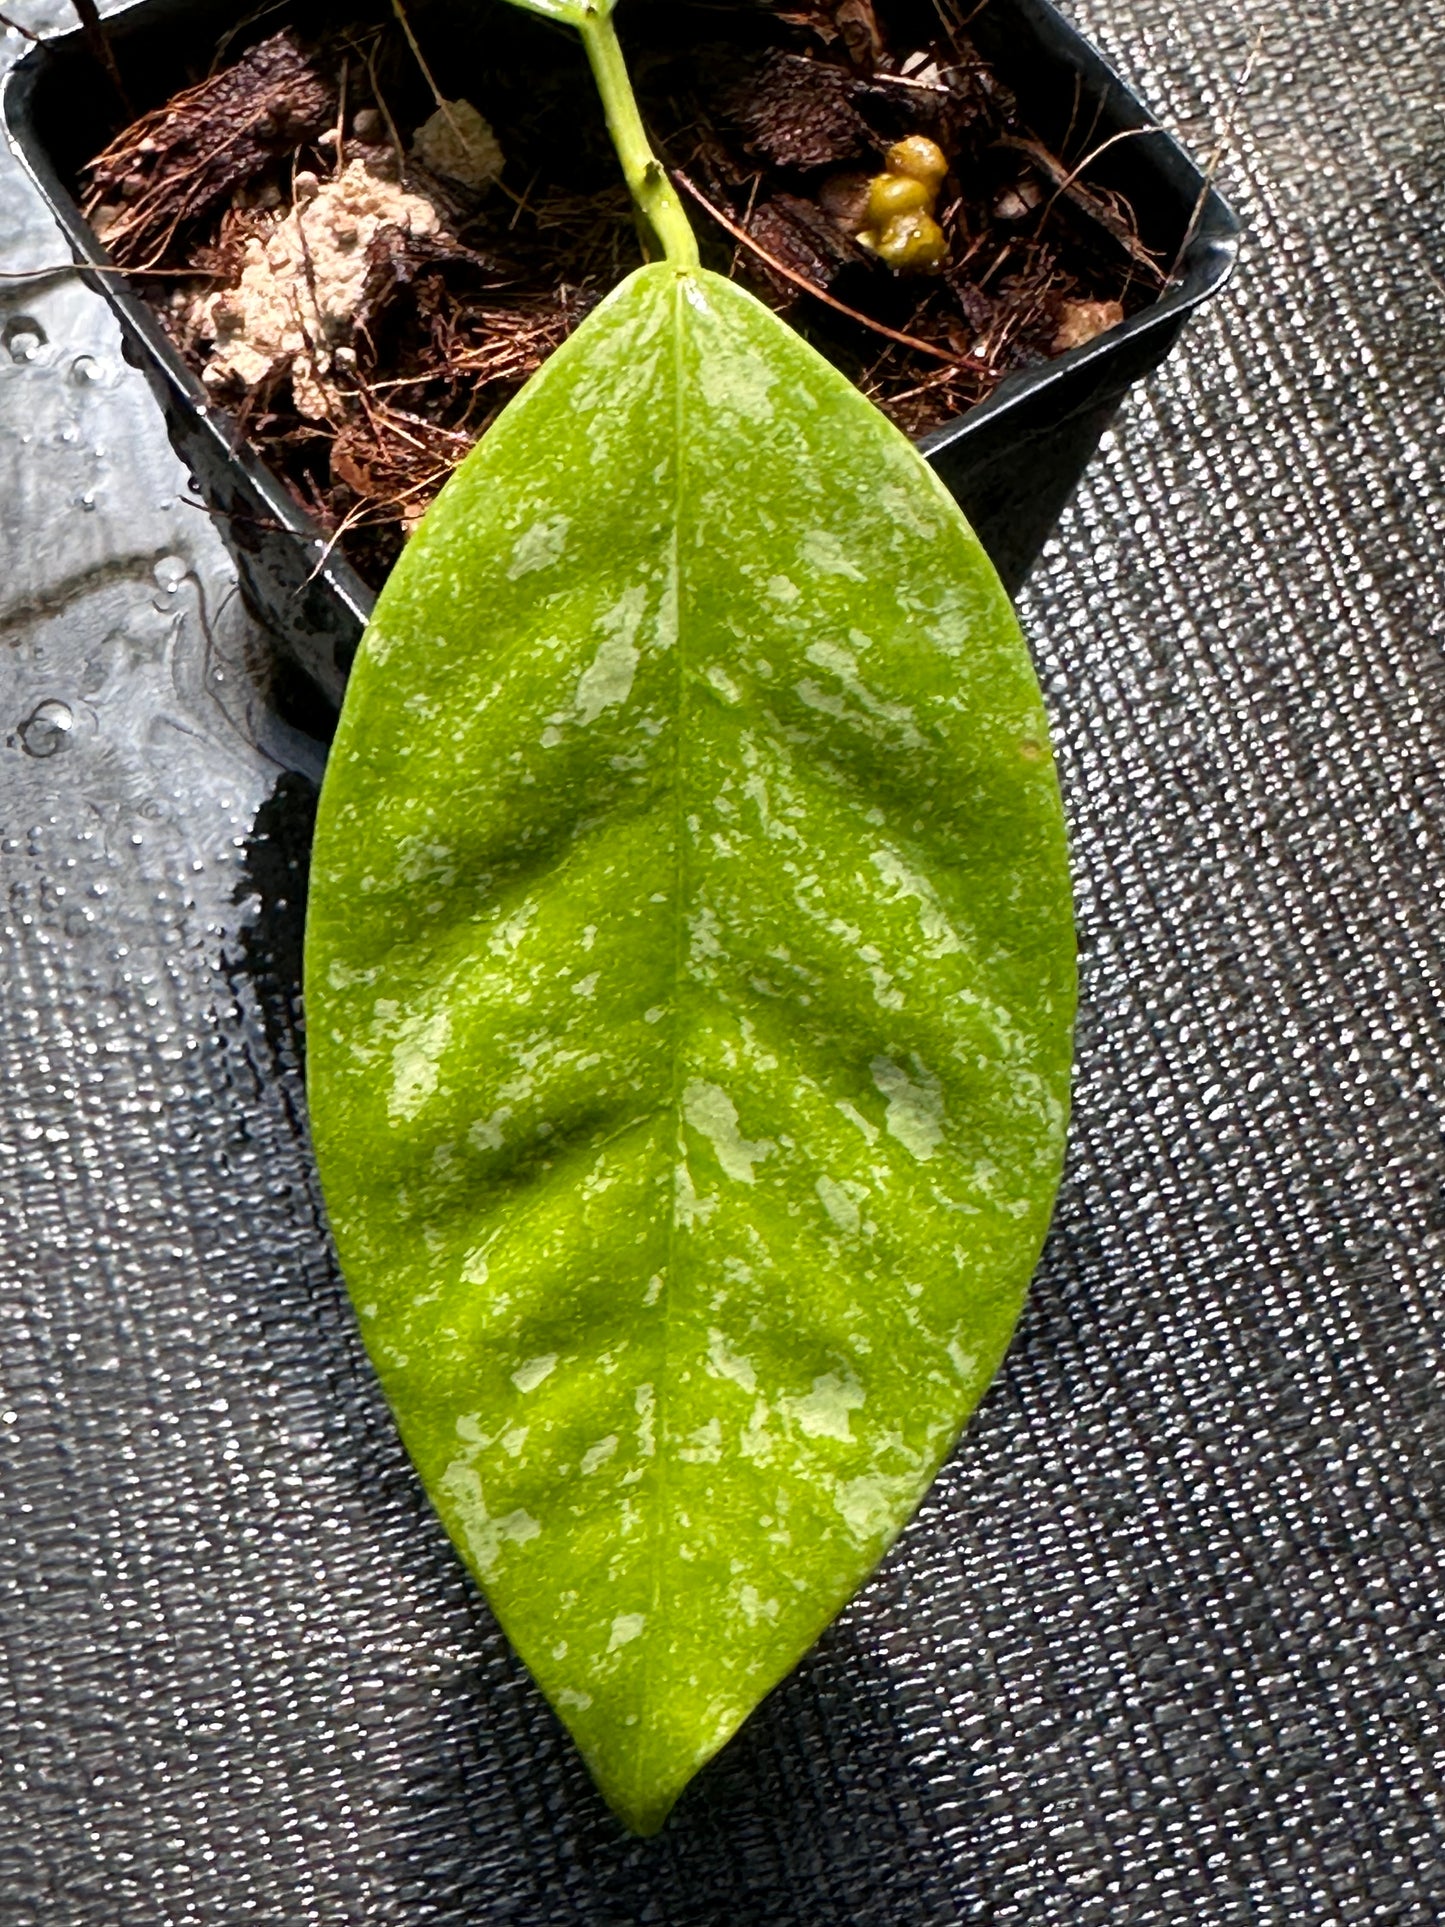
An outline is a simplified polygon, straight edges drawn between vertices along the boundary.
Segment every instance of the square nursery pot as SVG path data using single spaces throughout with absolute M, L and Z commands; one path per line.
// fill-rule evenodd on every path
M 1047 0 L 987 0 L 967 17 L 968 36 L 1018 98 L 1023 119 L 1057 152 L 1073 128 L 1086 127 L 1095 154 L 1117 134 L 1144 129 L 1144 137 L 1118 140 L 1090 164 L 1090 183 L 1122 194 L 1135 214 L 1141 237 L 1177 270 L 1159 299 L 1082 347 L 1006 378 L 989 398 L 920 438 L 920 449 L 962 506 L 1011 592 L 1021 586 L 1130 385 L 1163 362 L 1191 312 L 1224 285 L 1238 252 L 1240 225 L 1233 212 L 1112 69 Z M 236 436 L 234 421 L 212 403 L 144 299 L 119 275 L 94 278 L 119 319 L 128 358 L 144 371 L 163 408 L 170 436 L 236 557 L 247 602 L 326 704 L 337 705 L 373 595 L 264 462 Z M 10 145 L 46 200 L 81 263 L 104 265 L 109 257 L 66 186 L 83 159 L 77 140 L 112 116 L 115 102 L 81 31 L 38 45 L 7 75 L 2 113 Z M 294 20 L 308 28 L 343 15 L 335 0 L 302 0 L 266 10 L 242 30 L 224 0 L 141 0 L 108 22 L 110 40 L 142 112 L 207 70 L 219 39 L 236 28 L 240 48 Z M 557 29 L 515 13 L 507 31 L 533 34 L 532 58 L 565 58 Z M 464 18 L 473 36 L 483 10 L 473 0 Z

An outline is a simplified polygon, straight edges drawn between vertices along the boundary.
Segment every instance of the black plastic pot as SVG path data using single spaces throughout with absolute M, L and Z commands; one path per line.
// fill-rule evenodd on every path
M 989 400 L 921 439 L 920 448 L 966 512 L 1010 590 L 1021 586 L 1129 386 L 1164 360 L 1190 313 L 1225 284 L 1237 255 L 1240 225 L 1233 212 L 1096 51 L 1044 0 L 988 0 L 968 21 L 974 42 L 1018 95 L 1024 116 L 1043 139 L 1063 147 L 1069 130 L 1086 127 L 1094 151 L 1127 130 L 1146 130 L 1108 147 L 1090 167 L 1089 182 L 1123 194 L 1147 243 L 1179 261 L 1177 277 L 1157 302 L 1086 346 L 1006 380 Z M 277 478 L 243 442 L 182 360 L 146 302 L 116 275 L 95 277 L 118 317 L 129 357 L 145 372 L 164 409 L 169 433 L 233 550 L 249 604 L 325 698 L 336 703 L 373 597 Z M 94 115 L 114 108 L 82 34 L 77 31 L 39 45 L 8 74 L 0 104 L 9 143 L 51 207 L 79 262 L 103 266 L 109 258 L 64 185 L 81 159 L 80 138 L 93 150 Z M 234 8 L 216 0 L 144 0 L 107 24 L 130 85 L 146 76 L 146 107 L 206 70 L 219 36 L 235 23 Z M 277 30 L 292 11 L 269 10 L 247 31 L 250 39 Z

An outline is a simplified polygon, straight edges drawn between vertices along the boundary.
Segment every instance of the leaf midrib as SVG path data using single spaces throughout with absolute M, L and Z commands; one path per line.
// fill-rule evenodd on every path
M 687 276 L 678 272 L 670 282 L 673 385 L 674 487 L 670 581 L 675 628 L 676 708 L 673 746 L 674 868 L 674 940 L 672 996 L 672 1060 L 669 1104 L 675 1133 L 680 1133 L 683 1033 L 681 1005 L 686 919 L 682 910 L 689 884 L 685 814 L 682 793 L 682 761 L 687 699 L 687 681 L 681 531 L 684 504 L 685 374 L 683 347 Z M 654 1501 L 650 1536 L 652 1564 L 647 1630 L 642 1659 L 634 1772 L 641 1788 L 643 1755 L 651 1731 L 649 1718 L 657 1637 L 668 1510 L 666 1501 L 668 1456 L 669 1370 L 672 1307 L 675 1290 L 676 1230 L 676 1161 L 680 1153 L 680 1134 L 673 1137 L 673 1181 L 668 1201 L 668 1223 L 661 1310 L 661 1353 L 656 1394 Z

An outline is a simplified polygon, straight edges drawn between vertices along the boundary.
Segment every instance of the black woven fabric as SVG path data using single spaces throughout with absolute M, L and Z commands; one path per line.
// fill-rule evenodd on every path
M 432 1521 L 365 1363 L 323 1230 L 305 1133 L 295 1025 L 307 827 L 318 758 L 257 696 L 257 650 L 210 527 L 186 506 L 158 416 L 97 301 L 71 282 L 0 285 L 0 881 L 0 1921 L 7 1927 L 214 1927 L 214 1923 L 517 1923 L 517 1927 L 1280 1926 L 1431 1923 L 1445 1916 L 1441 1687 L 1441 982 L 1445 289 L 1445 4 L 1089 0 L 1088 26 L 1196 151 L 1210 149 L 1258 27 L 1262 42 L 1225 183 L 1253 226 L 1241 276 L 1111 435 L 1024 603 L 1056 728 L 1077 860 L 1085 991 L 1071 1169 L 1031 1307 L 1003 1378 L 888 1567 L 696 1786 L 656 1842 L 622 1837 Z M 55 260 L 57 241 L 13 167 L 0 167 L 5 265 Z

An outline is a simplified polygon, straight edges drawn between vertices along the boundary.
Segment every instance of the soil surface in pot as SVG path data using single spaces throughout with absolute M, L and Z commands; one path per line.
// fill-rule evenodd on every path
M 117 262 L 133 270 L 189 365 L 370 584 L 379 586 L 430 499 L 508 399 L 643 254 L 581 51 L 561 32 L 504 7 L 476 7 L 459 33 L 456 14 L 419 2 L 406 8 L 272 11 L 205 52 L 209 64 L 123 129 L 79 171 L 84 208 Z M 691 209 L 707 265 L 732 275 L 786 316 L 911 436 L 982 401 L 1006 375 L 1080 345 L 1158 297 L 1166 266 L 1142 244 L 1130 206 L 1087 178 L 1097 136 L 1080 123 L 1055 152 L 1027 125 L 1016 97 L 980 55 L 953 0 L 633 0 L 620 21 L 646 119 Z M 892 144 L 917 135 L 937 143 L 950 167 L 934 205 L 947 253 L 926 272 L 895 271 L 863 242 L 867 186 Z

